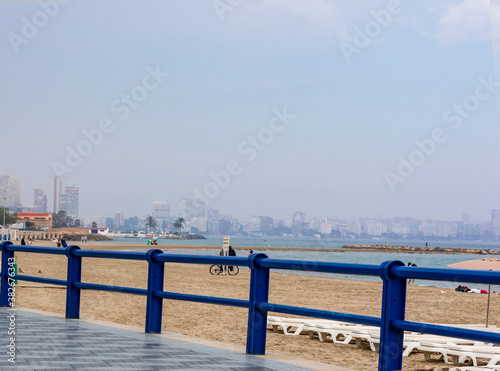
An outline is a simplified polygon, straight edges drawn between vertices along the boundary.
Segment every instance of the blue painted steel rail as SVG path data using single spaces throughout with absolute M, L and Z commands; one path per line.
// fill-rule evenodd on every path
M 405 321 L 406 287 L 407 279 L 424 279 L 428 280 L 493 284 L 500 285 L 500 272 L 469 270 L 415 267 L 407 267 L 400 261 L 387 261 L 379 265 L 369 265 L 290 260 L 270 259 L 264 254 L 254 254 L 247 258 L 239 257 L 199 256 L 164 253 L 157 249 L 141 252 L 81 250 L 77 245 L 64 248 L 38 247 L 14 245 L 9 240 L 0 244 L 2 255 L 0 298 L 0 306 L 12 306 L 15 289 L 14 280 L 60 285 L 66 287 L 66 318 L 80 318 L 80 294 L 83 289 L 115 292 L 147 296 L 145 331 L 149 333 L 161 333 L 163 299 L 179 300 L 248 308 L 247 347 L 247 354 L 265 354 L 268 312 L 282 313 L 377 326 L 381 329 L 379 360 L 379 370 L 398 370 L 402 369 L 403 339 L 404 331 L 410 331 L 462 338 L 492 343 L 500 343 L 500 334 L 496 333 L 424 323 Z M 378 276 L 383 280 L 382 313 L 381 318 L 277 304 L 268 302 L 270 269 L 294 270 L 322 272 L 337 274 L 350 274 L 372 276 Z M 244 266 L 251 270 L 249 300 L 216 297 L 169 292 L 164 290 L 164 263 L 210 264 Z M 144 261 L 148 263 L 148 284 L 146 289 L 106 285 L 81 282 L 82 258 L 120 259 Z M 68 259 L 66 280 L 30 276 L 15 274 L 13 267 L 15 251 L 20 252 L 65 255 Z

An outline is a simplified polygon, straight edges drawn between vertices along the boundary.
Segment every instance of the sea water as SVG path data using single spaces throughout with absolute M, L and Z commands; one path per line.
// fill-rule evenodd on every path
M 264 253 L 270 258 L 310 261 L 379 265 L 388 260 L 399 260 L 406 264 L 410 262 L 420 267 L 445 268 L 450 264 L 462 261 L 478 259 L 485 256 L 474 254 L 447 254 L 388 252 L 372 252 L 348 251 L 341 249 L 342 246 L 351 244 L 368 245 L 398 245 L 420 247 L 424 247 L 427 242 L 429 248 L 435 247 L 473 249 L 487 249 L 500 250 L 500 243 L 491 241 L 439 241 L 429 240 L 425 241 L 357 239 L 334 239 L 330 240 L 314 239 L 268 238 L 231 237 L 230 244 L 236 247 L 258 248 L 254 251 Z M 165 250 L 166 253 L 201 255 L 218 255 L 222 245 L 223 237 L 213 236 L 203 240 L 185 240 L 157 239 L 159 249 L 164 245 L 209 246 L 205 249 L 198 250 L 186 249 Z M 314 276 L 361 280 L 376 282 L 382 281 L 379 277 L 299 271 L 288 271 L 281 272 Z M 487 285 L 459 282 L 431 281 L 417 280 L 415 285 L 430 286 L 453 289 L 460 285 L 465 285 L 471 288 L 488 289 Z M 152 247 L 147 246 L 147 239 L 116 238 L 109 243 L 124 243 L 145 244 L 145 251 Z M 272 250 L 264 250 L 268 247 L 285 247 L 291 249 L 286 251 Z M 249 250 L 235 250 L 238 256 L 248 256 Z M 294 248 L 302 248 L 317 249 L 321 251 L 308 251 L 294 250 Z M 500 287 L 491 286 L 492 291 L 499 291 Z M 339 251 L 327 251 L 333 249 Z

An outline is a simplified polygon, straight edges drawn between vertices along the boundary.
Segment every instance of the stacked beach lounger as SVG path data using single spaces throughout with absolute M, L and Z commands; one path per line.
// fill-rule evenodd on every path
M 465 339 L 415 333 L 405 333 L 404 342 L 404 351 L 403 356 L 408 356 L 415 351 L 423 352 L 426 360 L 433 360 L 437 354 L 446 364 L 462 365 L 469 362 L 474 366 L 450 368 L 450 371 L 500 370 L 500 345 L 488 344 Z M 369 348 L 373 351 L 378 351 L 380 340 L 380 328 L 338 321 L 314 319 L 289 318 L 268 316 L 268 325 L 272 327 L 273 331 L 295 336 L 306 333 L 310 338 L 317 338 L 321 341 L 329 341 L 340 344 L 348 344 L 355 341 L 356 346 Z M 488 331 L 500 331 L 497 327 L 484 328 L 484 325 L 449 325 L 449 326 L 469 328 Z M 487 362 L 487 366 L 478 366 L 478 358 L 482 363 Z

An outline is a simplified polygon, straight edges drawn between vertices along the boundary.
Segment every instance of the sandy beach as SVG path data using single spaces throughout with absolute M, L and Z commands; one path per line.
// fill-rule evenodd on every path
M 373 316 L 380 316 L 382 287 L 381 283 L 293 275 L 271 272 L 270 302 L 298 306 Z M 247 309 L 165 300 L 163 314 L 163 330 L 222 342 L 245 345 L 246 337 Z M 485 323 L 487 295 L 458 293 L 453 290 L 450 282 L 450 289 L 408 286 L 406 319 L 433 323 L 468 324 Z M 359 349 L 353 344 L 345 345 L 322 342 L 304 335 L 288 336 L 268 330 L 267 351 L 279 353 L 359 370 L 377 370 L 378 354 L 368 349 Z M 237 276 L 211 276 L 207 266 L 178 264 L 166 264 L 165 291 L 243 299 L 248 299 L 250 273 L 247 269 L 241 269 Z M 81 317 L 144 327 L 146 297 L 86 290 L 82 292 Z M 147 286 L 147 263 L 134 261 L 84 258 L 82 281 L 96 283 L 143 288 Z M 61 313 L 65 312 L 65 288 L 40 285 L 28 282 L 19 282 L 16 289 L 16 306 Z M 66 279 L 66 258 L 62 256 L 16 253 L 16 260 L 21 274 Z M 414 353 L 404 358 L 403 370 L 416 370 L 449 369 L 443 362 L 426 362 L 422 353 Z M 145 249 L 145 245 L 133 245 L 88 243 L 81 247 L 87 249 L 116 250 L 140 248 Z M 500 296 L 491 295 L 490 324 L 498 325 Z M 52 246 L 52 243 L 43 241 L 35 244 L 42 246 Z M 167 247 L 158 245 L 161 250 Z

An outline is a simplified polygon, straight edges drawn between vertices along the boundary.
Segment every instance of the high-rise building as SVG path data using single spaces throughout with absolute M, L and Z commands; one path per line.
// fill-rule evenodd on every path
M 125 218 L 124 217 L 124 213 L 120 211 L 116 211 L 118 212 L 115 212 L 113 222 L 115 230 L 116 229 L 120 229 L 125 226 L 124 225 Z
M 205 218 L 205 203 L 196 199 L 182 199 L 179 204 L 179 216 L 183 218 L 187 221 L 191 221 L 191 219 L 196 218 Z
M 258 234 L 271 232 L 273 228 L 273 218 L 268 216 L 263 216 L 255 217 L 256 216 L 252 217 L 252 232 Z
M 78 219 L 79 188 L 79 185 L 68 185 L 64 187 L 64 193 L 60 195 L 59 200 L 59 210 L 66 211 L 67 215 L 71 216 L 74 219 Z
M 163 201 L 153 201 L 152 206 L 152 217 L 156 220 L 158 229 L 167 230 L 168 228 L 168 223 L 170 216 L 170 205 Z
M 62 194 L 62 180 L 60 177 L 56 176 L 55 178 L 54 176 L 54 192 L 53 209 L 53 213 L 58 213 L 60 208 L 60 198 Z
M 207 233 L 210 234 L 220 234 L 220 212 L 218 209 L 214 209 L 210 208 L 207 213 Z
M 139 222 L 139 218 L 136 216 L 132 217 L 131 217 L 124 220 L 124 229 L 129 231 L 136 230 L 140 229 Z
M 292 217 L 292 227 L 291 225 L 292 230 L 292 234 L 295 236 L 301 235 L 303 230 L 303 225 L 305 221 L 305 213 L 301 212 L 295 212 Z
M 2 206 L 7 208 L 14 209 L 21 208 L 21 184 L 19 180 L 15 178 L 8 176 L 2 176 L 0 179 L 0 202 Z
M 47 197 L 42 189 L 35 189 L 34 192 L 34 203 L 33 212 L 43 213 L 47 213 Z
M 491 227 L 491 234 L 493 239 L 497 240 L 500 236 L 500 210 L 492 210 Z

